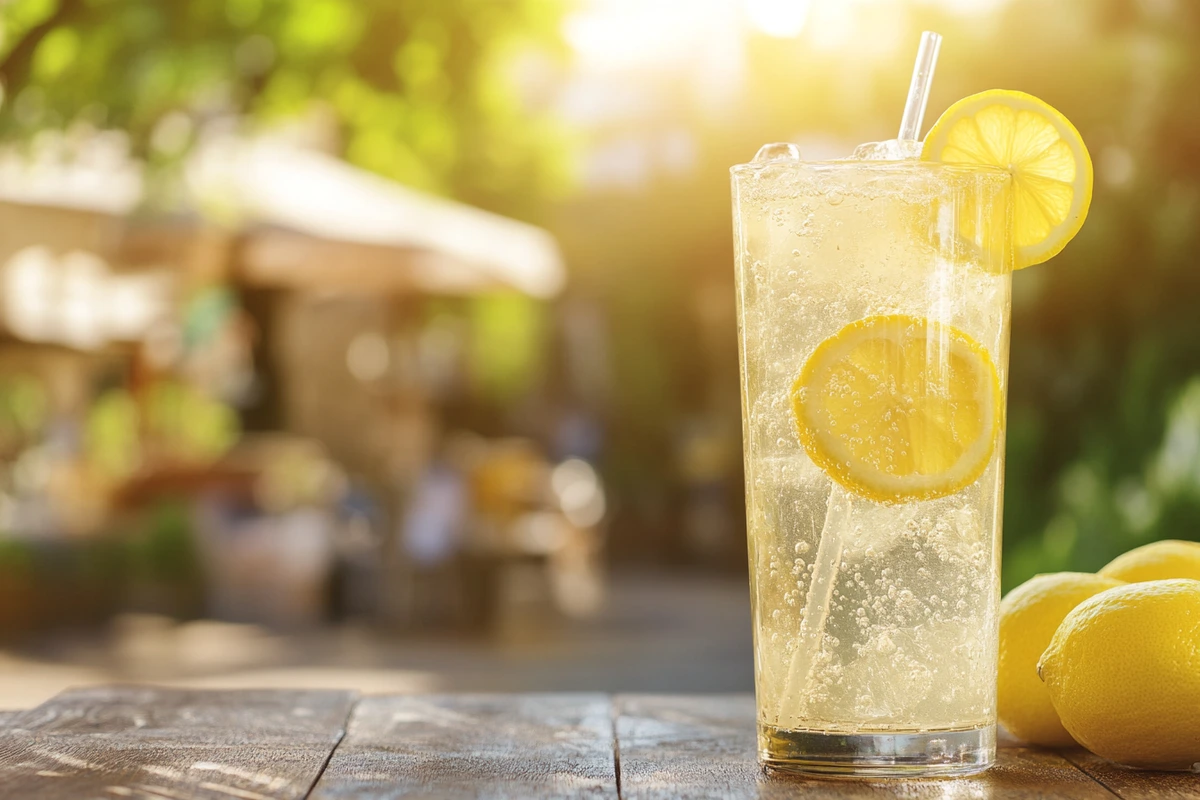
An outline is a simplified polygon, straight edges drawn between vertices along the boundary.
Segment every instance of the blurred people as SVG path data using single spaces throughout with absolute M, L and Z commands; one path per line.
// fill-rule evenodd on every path
M 470 506 L 467 482 L 462 467 L 455 457 L 454 448 L 448 445 L 425 469 L 413 488 L 402 522 L 402 540 L 406 556 L 419 568 L 428 568 L 442 565 L 456 556 L 462 547 Z

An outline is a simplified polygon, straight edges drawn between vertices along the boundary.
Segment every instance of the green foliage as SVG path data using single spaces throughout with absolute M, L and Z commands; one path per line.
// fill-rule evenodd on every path
M 507 403 L 517 399 L 521 392 L 529 389 L 535 379 L 546 368 L 543 360 L 548 329 L 544 304 L 520 294 L 506 293 L 488 295 L 473 299 L 470 307 L 471 329 L 469 364 L 472 380 L 483 395 L 493 402 Z
M 112 389 L 99 396 L 89 408 L 85 424 L 87 457 L 105 477 L 116 480 L 128 478 L 144 465 L 144 458 L 149 455 L 171 462 L 206 463 L 222 456 L 235 444 L 240 433 L 238 417 L 234 409 L 207 396 L 196 388 L 178 381 L 160 380 L 148 387 L 141 406 L 126 389 Z
M 1050 494 L 1056 511 L 1039 536 L 1021 538 L 1010 550 L 1005 566 L 1007 585 L 1014 585 L 1036 573 L 1065 569 L 1094 571 L 1128 548 L 1162 538 L 1200 539 L 1200 378 L 1193 379 L 1170 407 L 1165 429 L 1158 446 L 1140 461 L 1141 469 L 1131 472 L 1114 468 L 1113 442 L 1099 441 L 1057 477 L 1057 491 Z
M 1200 292 L 1200 274 L 1194 269 L 1200 234 L 1193 222 L 1200 211 L 1200 118 L 1191 99 L 1200 76 L 1200 57 L 1193 46 L 1200 34 L 1200 12 L 1193 3 L 1164 7 L 1121 1 L 1064 4 L 1075 27 L 1070 38 L 1030 30 L 1016 32 L 1015 14 L 1056 13 L 1048 4 L 1026 0 L 1013 5 L 1006 39 L 1024 38 L 1019 87 L 1047 97 L 1079 126 L 1098 166 L 1096 192 L 1088 222 L 1075 242 L 1051 262 L 1015 276 L 1009 418 L 1027 421 L 1009 431 L 1005 517 L 1005 587 L 1017 584 L 1035 573 L 1060 568 L 1094 570 L 1125 549 L 1159 538 L 1200 539 L 1200 503 L 1195 492 L 1164 484 L 1159 464 L 1185 440 L 1197 390 L 1193 382 L 1200 369 L 1200 317 L 1194 307 Z M 1191 463 L 1192 475 L 1200 474 L 1200 463 Z
M 194 578 L 200 569 L 195 540 L 187 505 L 183 502 L 165 501 L 159 502 L 146 512 L 126 543 L 126 560 L 130 576 L 153 581 L 184 581 Z
M 0 452 L 12 453 L 23 443 L 32 440 L 41 432 L 49 413 L 49 406 L 45 391 L 40 381 L 29 375 L 18 375 L 0 380 Z
M 88 410 L 86 422 L 86 448 L 89 460 L 106 477 L 120 479 L 130 477 L 141 465 L 141 452 L 138 408 L 128 392 L 120 390 L 109 390 L 96 399 Z
M 345 156 L 352 162 L 419 188 L 455 195 L 524 215 L 536 212 L 536 200 L 563 189 L 563 134 L 548 115 L 532 112 L 520 96 L 515 74 L 526 58 L 547 58 L 550 68 L 561 55 L 556 39 L 562 0 L 192 0 L 12 0 L 0 6 L 0 66 L 9 100 L 0 109 L 0 136 L 24 138 L 45 127 L 63 127 L 80 120 L 128 131 L 137 152 L 166 165 L 179 157 L 204 121 L 233 114 L 270 121 L 316 110 L 333 115 Z M 180 116 L 189 122 L 181 136 L 162 135 L 164 120 L 171 118 L 178 132 Z
M 236 442 L 240 433 L 238 417 L 235 410 L 185 383 L 163 380 L 153 385 L 148 394 L 145 407 L 145 430 L 152 442 L 170 458 L 191 462 L 208 462 L 226 453 Z
M 106 536 L 74 543 L 72 548 L 73 560 L 72 571 L 74 575 L 83 580 L 114 582 L 121 579 L 125 565 L 124 551 L 119 540 Z
M 3 574 L 28 574 L 32 572 L 34 566 L 33 549 L 26 543 L 22 541 L 8 538 L 0 537 L 0 580 L 3 580 Z

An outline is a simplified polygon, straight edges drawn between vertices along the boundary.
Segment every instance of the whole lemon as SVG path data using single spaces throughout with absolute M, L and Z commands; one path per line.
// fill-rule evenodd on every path
M 1178 578 L 1200 579 L 1200 543 L 1177 540 L 1162 540 L 1133 549 L 1118 557 L 1100 570 L 1099 574 L 1127 582 L 1137 582 Z
M 1062 622 L 1037 667 L 1064 726 L 1080 744 L 1104 758 L 1131 766 L 1162 769 L 1188 769 L 1200 761 L 1200 580 L 1176 579 L 1129 584 L 1101 592 L 1080 604 Z
M 1045 686 L 1037 675 L 1037 662 L 1065 616 L 1081 602 L 1104 590 L 1123 585 L 1121 581 L 1086 573 L 1065 572 L 1038 575 L 1010 591 L 1000 604 L 999 676 L 997 701 L 999 721 L 1014 735 L 1028 742 L 1046 746 L 1070 746 L 1075 742 L 1061 723 Z

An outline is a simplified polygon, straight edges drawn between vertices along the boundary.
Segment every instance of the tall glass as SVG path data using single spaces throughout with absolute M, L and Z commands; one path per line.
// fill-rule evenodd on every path
M 752 595 L 760 760 L 771 768 L 810 772 L 873 775 L 965 774 L 987 768 L 994 758 L 1004 426 L 1010 308 L 1010 176 L 1000 170 L 929 163 L 914 160 L 807 162 L 784 158 L 732 168 L 748 535 Z M 953 358 L 985 363 L 995 376 L 995 435 L 974 471 L 920 497 L 881 498 L 845 476 L 853 462 L 813 457 L 800 432 L 796 402 L 799 377 L 824 342 L 879 319 L 910 320 L 928 335 L 916 395 L 946 394 L 946 375 L 963 366 Z M 865 425 L 884 411 L 864 403 Z M 937 454 L 915 454 L 916 463 L 937 459 Z

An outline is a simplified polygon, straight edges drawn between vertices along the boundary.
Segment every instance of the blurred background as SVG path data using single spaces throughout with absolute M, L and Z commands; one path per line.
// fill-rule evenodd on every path
M 728 174 L 766 141 L 795 141 L 807 159 L 847 156 L 856 144 L 895 135 L 920 30 L 946 36 L 928 119 L 965 94 L 999 86 L 1032 92 L 1059 108 L 1084 134 L 1097 169 L 1090 221 L 1062 256 L 1015 276 L 1003 579 L 1006 589 L 1041 571 L 1097 568 L 1121 551 L 1158 538 L 1200 539 L 1200 13 L 1190 0 L 4 0 L 0 19 L 0 707 L 28 707 L 69 684 L 132 680 L 203 686 L 336 686 L 378 691 L 513 689 L 746 690 L 752 688 Z

